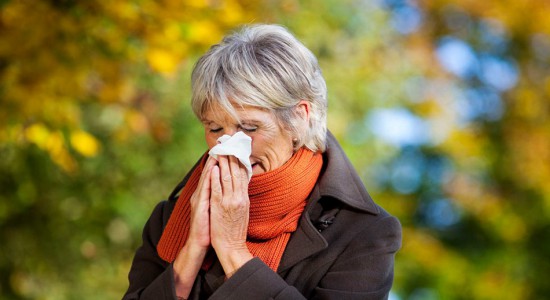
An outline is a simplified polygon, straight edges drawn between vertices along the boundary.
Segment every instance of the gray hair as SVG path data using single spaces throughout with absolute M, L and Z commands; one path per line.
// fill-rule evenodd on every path
M 208 52 L 199 59 L 192 72 L 192 108 L 196 116 L 202 120 L 204 113 L 212 107 L 219 105 L 234 118 L 239 121 L 234 106 L 242 107 L 249 106 L 266 109 L 272 112 L 282 128 L 286 129 L 296 141 L 295 150 L 304 146 L 313 151 L 326 151 L 326 129 L 327 91 L 326 84 L 315 56 L 284 27 L 277 25 L 254 25 L 244 27 L 239 31 L 227 36 L 218 44 L 212 46 Z M 308 101 L 311 105 L 309 125 L 305 133 L 299 126 L 299 117 L 295 108 L 301 100 Z

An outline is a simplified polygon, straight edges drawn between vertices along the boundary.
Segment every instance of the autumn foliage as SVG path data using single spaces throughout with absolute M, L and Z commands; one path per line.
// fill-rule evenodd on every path
M 200 127 L 189 107 L 189 75 L 196 58 L 226 33 L 242 24 L 272 22 L 285 25 L 318 56 L 329 90 L 329 128 L 338 137 L 374 199 L 403 222 L 403 248 L 397 253 L 393 294 L 394 299 L 544 299 L 550 292 L 546 277 L 550 270 L 550 20 L 550 5 L 545 1 L 451 1 L 359 0 L 211 1 L 142 0 L 138 1 L 9 0 L 0 2 L 0 292 L 2 299 L 119 299 L 127 286 L 126 276 L 145 221 L 156 203 L 168 196 L 172 188 L 206 149 Z

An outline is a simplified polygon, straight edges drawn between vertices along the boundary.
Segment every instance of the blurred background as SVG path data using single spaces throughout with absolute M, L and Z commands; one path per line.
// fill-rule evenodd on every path
M 288 27 L 318 57 L 329 87 L 329 127 L 341 142 L 375 200 L 403 222 L 403 246 L 397 255 L 392 299 L 542 299 L 550 297 L 550 118 L 550 3 L 545 0 L 430 0 L 260 0 L 132 0 L 104 1 L 46 0 L 1 0 L 0 9 L 0 299 L 120 299 L 127 288 L 127 274 L 144 225 L 155 204 L 166 197 L 206 148 L 201 128 L 190 109 L 190 71 L 198 56 L 240 23 L 279 23 Z

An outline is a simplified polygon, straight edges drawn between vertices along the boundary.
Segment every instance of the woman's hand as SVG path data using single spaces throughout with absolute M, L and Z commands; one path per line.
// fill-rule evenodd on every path
M 210 220 L 209 209 L 211 192 L 210 179 L 213 166 L 217 163 L 215 159 L 209 157 L 206 162 L 201 175 L 197 188 L 190 199 L 191 212 L 190 221 L 190 229 L 187 241 L 175 260 L 173 266 L 174 271 L 175 287 L 177 295 L 185 298 L 189 295 L 196 277 L 203 262 L 210 246 Z
M 246 245 L 246 240 L 249 218 L 248 177 L 246 170 L 234 156 L 218 156 L 218 166 L 214 166 L 211 171 L 210 214 L 210 236 L 212 245 L 223 267 L 227 277 L 229 277 L 243 265 L 253 257 Z
M 191 212 L 190 221 L 190 229 L 188 238 L 186 244 L 191 244 L 207 251 L 210 245 L 210 218 L 209 211 L 211 192 L 211 180 L 210 180 L 212 168 L 217 162 L 214 158 L 208 157 L 204 167 L 196 189 L 190 199 Z

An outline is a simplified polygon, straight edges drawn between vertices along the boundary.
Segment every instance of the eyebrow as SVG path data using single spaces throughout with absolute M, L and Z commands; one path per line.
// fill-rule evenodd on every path
M 242 119 L 240 123 L 243 124 L 262 124 L 264 123 L 260 120 L 256 119 Z
M 243 119 L 240 121 L 240 125 L 241 124 L 260 125 L 265 123 L 261 120 L 257 119 Z M 220 125 L 222 125 L 221 124 L 213 120 L 208 120 L 210 119 L 203 118 L 201 121 L 201 123 L 205 125 L 209 125 L 213 123 Z

